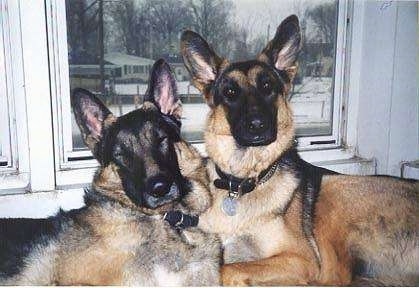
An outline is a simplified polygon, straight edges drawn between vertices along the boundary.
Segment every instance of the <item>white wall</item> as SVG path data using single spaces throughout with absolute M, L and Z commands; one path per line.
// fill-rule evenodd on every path
M 375 156 L 377 163 L 377 173 L 400 176 L 400 162 L 419 159 L 419 124 L 417 72 L 417 45 L 418 5 L 416 1 L 365 1 L 364 5 L 362 45 L 362 59 L 360 63 L 358 123 L 358 152 L 361 157 L 370 158 Z

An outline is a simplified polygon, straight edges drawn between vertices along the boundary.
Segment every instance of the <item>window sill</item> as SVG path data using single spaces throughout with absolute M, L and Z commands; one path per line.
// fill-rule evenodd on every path
M 357 157 L 354 157 L 349 159 L 334 160 L 326 161 L 312 162 L 314 165 L 332 170 L 343 174 L 352 175 L 376 175 L 376 163 L 375 159 L 365 159 Z
M 302 158 L 307 161 L 316 165 L 328 167 L 330 164 L 330 169 L 339 169 L 335 171 L 343 173 L 348 173 L 343 171 L 353 172 L 349 174 L 356 174 L 359 172 L 355 169 L 343 167 L 351 167 L 349 163 L 352 161 L 357 161 L 360 159 L 354 158 L 353 152 L 348 149 L 336 148 L 334 149 L 328 149 L 304 151 L 299 152 Z M 97 167 L 78 168 L 74 166 L 75 167 L 62 170 L 56 172 L 56 185 L 57 189 L 63 189 L 76 188 L 91 183 L 93 177 Z M 205 147 L 205 143 L 197 143 L 193 146 L 203 155 L 206 155 Z M 373 174 L 376 166 L 372 166 L 373 169 L 363 171 L 366 169 L 361 169 L 363 173 Z
M 299 152 L 300 156 L 306 161 L 314 165 L 329 169 L 343 174 L 354 175 L 372 175 L 376 174 L 376 163 L 375 159 L 366 159 L 358 157 L 349 149 L 341 149 L 320 150 L 316 151 L 303 151 Z
M 300 156 L 305 160 L 316 165 L 340 172 L 346 174 L 353 174 L 366 175 L 375 173 L 375 161 L 358 158 L 348 149 L 337 148 L 339 149 L 329 149 L 305 151 L 300 151 Z M 75 168 L 71 169 L 61 170 L 56 172 L 56 189 L 61 190 L 65 190 L 82 187 L 87 185 L 91 182 L 97 167 Z M 29 180 L 27 174 L 22 173 L 18 175 L 14 174 L 0 175 L 1 182 L 0 189 L 0 195 L 24 193 L 28 186 Z M 205 146 L 203 143 L 193 144 L 201 154 L 205 155 Z
M 10 194 L 14 194 L 23 193 L 27 188 L 29 184 L 29 173 L 18 173 L 15 171 L 8 172 L 7 170 L 5 171 L 1 171 L 0 174 L 0 197 L 1 195 Z
M 83 195 L 84 197 L 84 188 L 79 188 L 77 189 L 72 189 L 52 191 L 45 192 L 27 193 L 15 195 L 5 195 L 0 197 L 0 218 L 43 218 L 54 215 L 60 209 L 67 211 L 73 209 L 81 208 L 84 204 Z
M 59 190 L 46 192 L 30 193 L 15 195 L 7 195 L 0 197 L 0 218 L 10 217 L 11 218 L 21 217 L 26 218 L 41 218 L 53 215 L 60 209 L 67 210 L 81 208 L 84 204 L 83 197 L 85 189 L 81 188 L 82 184 L 74 184 L 74 178 L 72 183 L 68 183 L 67 187 Z M 312 161 L 313 164 L 347 174 L 368 175 L 375 173 L 375 159 L 369 160 L 351 156 L 341 151 L 334 151 L 326 153 L 327 156 L 331 153 L 336 153 L 335 156 L 340 155 L 341 159 L 329 159 L 326 157 L 320 157 L 326 155 L 314 156 L 319 153 L 312 154 L 313 150 L 309 152 L 301 152 L 302 157 L 307 160 L 316 159 L 316 161 Z M 86 180 L 93 175 L 95 169 L 88 168 L 62 172 L 73 173 L 72 177 L 79 177 Z M 79 186 L 79 188 L 69 188 L 72 187 Z

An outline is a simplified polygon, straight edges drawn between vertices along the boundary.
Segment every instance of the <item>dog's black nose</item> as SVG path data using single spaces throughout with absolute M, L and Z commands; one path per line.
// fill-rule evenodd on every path
M 151 194 L 156 197 L 162 197 L 166 195 L 170 190 L 170 186 L 168 183 L 160 181 L 154 183 L 151 190 Z
M 262 117 L 256 116 L 252 117 L 248 120 L 248 130 L 252 133 L 259 133 L 263 132 L 267 130 L 267 124 Z

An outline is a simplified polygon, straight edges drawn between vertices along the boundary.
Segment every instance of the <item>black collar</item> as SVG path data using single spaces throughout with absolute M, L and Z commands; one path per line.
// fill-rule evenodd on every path
M 199 221 L 199 217 L 186 214 L 178 210 L 175 210 L 165 213 L 163 219 L 169 223 L 172 228 L 179 229 L 184 229 L 190 227 L 195 227 L 197 226 Z
M 255 189 L 258 184 L 262 184 L 269 180 L 273 175 L 281 161 L 282 157 L 280 157 L 270 166 L 266 169 L 261 172 L 257 177 L 247 178 L 239 178 L 234 176 L 230 174 L 224 173 L 217 165 L 215 166 L 216 172 L 220 178 L 215 179 L 213 183 L 214 183 L 215 187 L 219 189 L 227 190 L 233 195 L 228 195 L 231 197 L 235 197 L 243 195 L 251 192 Z

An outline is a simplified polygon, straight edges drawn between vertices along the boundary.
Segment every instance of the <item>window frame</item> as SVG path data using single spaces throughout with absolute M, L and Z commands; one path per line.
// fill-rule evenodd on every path
M 67 37 L 65 1 L 46 0 L 46 20 L 48 40 L 49 62 L 50 73 L 53 122 L 54 135 L 55 165 L 55 185 L 57 189 L 63 189 L 90 182 L 95 171 L 98 165 L 96 161 L 89 150 L 73 151 L 72 126 L 72 116 L 70 98 L 69 66 L 67 52 Z M 128 69 L 125 64 L 124 69 Z
M 338 0 L 338 15 L 336 33 L 336 42 L 335 59 L 332 96 L 333 105 L 332 106 L 332 130 L 330 135 L 310 136 L 297 137 L 298 139 L 298 147 L 299 151 L 305 151 L 337 148 L 342 147 L 343 143 L 344 119 L 344 115 L 342 111 L 344 100 L 345 91 L 346 69 L 345 69 L 348 64 L 346 52 L 348 51 L 346 48 L 348 44 L 349 20 L 351 11 L 349 1 L 345 0 Z M 334 143 L 329 143 L 334 141 Z
M 6 140 L 2 140 L 2 157 L 7 158 L 8 166 L 0 168 L 0 195 L 21 193 L 29 189 L 30 185 L 30 160 L 28 140 L 27 113 L 26 104 L 24 70 L 22 50 L 20 2 L 11 0 L 0 0 L 0 9 L 2 16 L 0 23 L 0 63 L 1 67 L 0 72 L 3 76 L 0 85 L 0 92 L 3 96 L 1 105 L 2 125 L 2 131 L 6 130 L 6 136 L 1 139 L 7 138 L 8 143 L 4 144 Z
M 13 151 L 12 150 L 13 145 L 12 140 L 13 131 L 12 122 L 14 113 L 12 112 L 13 107 L 9 104 L 10 100 L 10 79 L 8 72 L 11 71 L 10 62 L 6 60 L 10 59 L 10 46 L 6 40 L 10 39 L 8 28 L 7 30 L 8 22 L 8 18 L 3 16 L 0 20 L 0 51 L 3 51 L 0 54 L 0 91 L 1 95 L 0 100 L 0 129 L 2 136 L 0 139 L 0 167 L 1 171 L 14 171 Z M 1 11 L 5 11 L 5 1 L 0 1 Z

